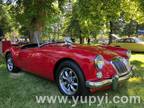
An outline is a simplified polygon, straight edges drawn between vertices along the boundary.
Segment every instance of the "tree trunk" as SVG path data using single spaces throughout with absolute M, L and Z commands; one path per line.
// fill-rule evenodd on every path
M 113 43 L 112 42 L 112 38 L 113 30 L 113 23 L 114 22 L 110 21 L 110 27 L 109 40 L 109 44 Z
M 136 37 L 139 37 L 138 31 L 139 27 L 139 25 L 137 21 L 136 30 Z
M 3 39 L 4 35 L 3 31 L 0 26 L 0 41 Z
M 33 31 L 30 31 L 29 36 L 30 43 L 33 43 L 33 33 L 34 35 Z
M 40 37 L 42 32 L 43 26 L 43 22 L 37 17 L 33 17 L 31 21 L 30 34 L 30 42 L 33 43 L 37 43 L 38 39 L 40 42 Z M 39 13 L 40 17 L 43 13 Z
M 90 38 L 88 36 L 87 40 L 87 44 L 90 45 Z
M 81 37 L 79 37 L 80 41 L 80 44 L 83 44 L 84 43 L 84 39 Z
M 40 41 L 41 32 L 39 31 L 32 31 L 31 30 L 30 35 L 29 39 L 30 37 L 30 42 L 33 43 L 38 43 L 38 40 L 40 43 L 41 39 Z
M 2 53 L 2 42 L 0 40 L 0 56 Z

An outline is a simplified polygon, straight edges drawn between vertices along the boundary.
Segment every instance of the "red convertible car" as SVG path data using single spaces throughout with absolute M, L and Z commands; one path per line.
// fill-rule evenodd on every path
M 4 52 L 6 60 L 7 68 L 9 72 L 18 72 L 20 69 L 25 71 L 30 72 L 39 76 L 47 78 L 47 79 L 56 81 L 58 87 L 61 93 L 68 96 L 74 96 L 85 95 L 90 92 L 93 92 L 97 90 L 109 89 L 111 88 L 116 89 L 121 82 L 128 80 L 132 73 L 131 72 L 131 67 L 129 61 L 129 59 L 131 52 L 121 48 L 112 47 L 108 46 L 89 46 L 81 45 L 65 42 L 48 42 L 50 43 L 45 43 L 40 45 L 38 44 L 30 44 L 19 46 L 14 45 L 10 47 Z

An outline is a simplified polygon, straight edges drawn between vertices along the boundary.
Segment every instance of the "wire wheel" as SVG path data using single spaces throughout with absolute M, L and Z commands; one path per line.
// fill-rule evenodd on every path
M 77 92 L 79 84 L 78 78 L 76 73 L 74 72 L 75 71 L 70 68 L 63 68 L 60 73 L 59 80 L 60 87 L 63 91 L 65 94 L 69 95 L 73 95 Z

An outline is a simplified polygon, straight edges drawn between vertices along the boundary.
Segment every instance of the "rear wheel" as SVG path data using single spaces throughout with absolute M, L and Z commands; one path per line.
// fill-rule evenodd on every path
M 6 59 L 6 63 L 8 71 L 13 73 L 17 73 L 19 70 L 20 69 L 16 67 L 13 60 L 12 56 L 9 52 L 9 54 L 7 54 Z
M 85 85 L 85 79 L 83 75 L 81 70 L 78 65 L 71 61 L 66 61 L 61 64 L 60 65 L 57 70 L 56 81 L 59 89 L 62 94 L 69 96 L 78 96 L 82 95 L 84 96 L 88 94 L 89 93 L 88 90 Z

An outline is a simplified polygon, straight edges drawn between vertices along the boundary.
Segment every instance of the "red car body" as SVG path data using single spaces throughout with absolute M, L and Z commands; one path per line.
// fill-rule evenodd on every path
M 127 59 L 129 58 L 127 54 L 128 50 L 120 47 L 115 47 L 107 45 L 100 45 L 100 46 L 109 50 L 116 53 L 121 56 Z
M 3 53 L 8 49 L 11 47 L 11 42 L 9 41 L 4 40 L 6 41 L 2 41 L 2 53 Z
M 76 44 L 68 45 L 64 43 L 48 43 L 50 44 L 46 44 L 39 47 L 36 46 L 38 45 L 32 44 L 21 46 L 12 46 L 4 52 L 5 56 L 9 53 L 11 53 L 13 58 L 14 64 L 21 69 L 25 71 L 30 72 L 37 75 L 51 80 L 55 80 L 55 72 L 58 67 L 62 61 L 66 60 L 70 60 L 74 62 L 79 66 L 83 73 L 86 82 L 100 82 L 109 79 L 113 78 L 117 73 L 117 72 L 111 61 L 112 61 L 113 58 L 122 57 L 123 57 L 128 60 L 129 59 L 127 55 L 127 50 L 120 48 L 105 46 L 95 46 L 97 47 L 91 46 L 78 45 Z M 105 64 L 101 71 L 102 71 L 103 75 L 104 76 L 100 79 L 96 77 L 96 73 L 100 70 L 96 68 L 94 60 L 95 60 L 96 56 L 97 55 L 102 55 L 104 58 L 104 62 Z M 106 86 L 103 86 L 99 88 L 91 87 L 89 88 L 95 89 L 99 89 L 108 88 L 112 86 L 110 85 Z M 128 73 L 124 74 L 127 75 Z

